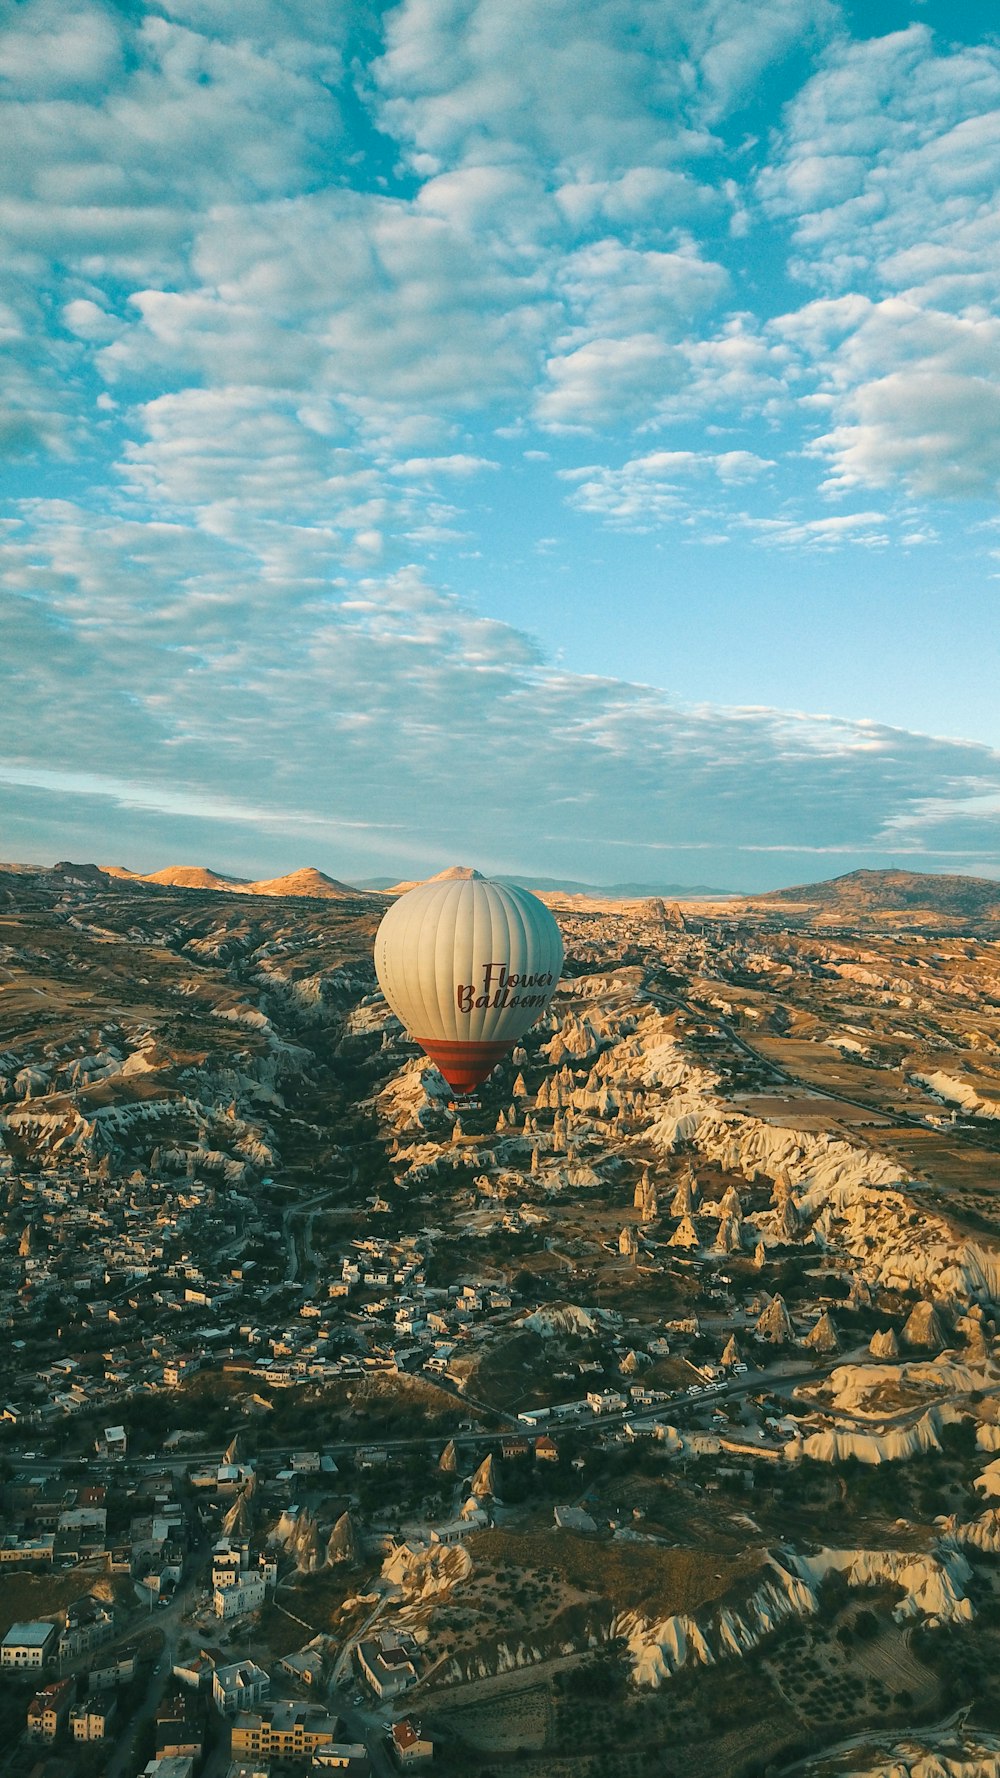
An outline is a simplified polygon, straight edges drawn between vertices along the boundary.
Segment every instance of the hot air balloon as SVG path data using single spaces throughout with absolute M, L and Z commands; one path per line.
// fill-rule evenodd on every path
M 407 891 L 387 911 L 377 931 L 374 954 L 377 977 L 387 1002 L 413 1038 L 420 1044 L 457 1095 L 470 1094 L 547 1008 L 559 983 L 564 947 L 556 920 L 540 900 L 525 890 L 485 879 L 476 871 L 458 867 Z

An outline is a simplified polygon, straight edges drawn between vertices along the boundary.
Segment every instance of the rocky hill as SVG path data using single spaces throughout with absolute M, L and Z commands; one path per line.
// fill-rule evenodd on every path
M 754 897 L 754 905 L 765 906 L 797 904 L 842 915 L 845 919 L 904 912 L 923 912 L 967 921 L 1000 920 L 1000 882 L 976 877 L 893 870 L 859 870 L 826 881 L 793 887 Z
M 118 865 L 99 867 L 77 867 L 121 882 L 254 895 L 324 899 L 355 899 L 366 893 L 329 876 L 314 867 L 309 866 L 273 879 L 251 880 L 225 875 L 203 866 L 172 866 L 144 875 Z

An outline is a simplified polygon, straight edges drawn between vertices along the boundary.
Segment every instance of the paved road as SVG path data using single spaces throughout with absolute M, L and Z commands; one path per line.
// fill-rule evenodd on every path
M 887 1739 L 893 1742 L 913 1742 L 926 1744 L 929 1740 L 955 1729 L 963 1730 L 974 1704 L 970 1703 L 960 1707 L 939 1723 L 920 1727 L 908 1727 L 902 1724 L 899 1728 L 880 1732 L 870 1727 L 781 1768 L 776 1772 L 776 1778 L 795 1778 L 820 1762 L 831 1760 L 842 1754 L 864 1748 L 876 1748 Z
M 860 1100 L 843 1091 L 830 1091 L 802 1079 L 745 1040 L 724 1018 L 701 1007 L 695 1007 L 679 995 L 663 993 L 657 997 L 683 1010 L 696 1022 L 711 1025 L 749 1058 L 807 1096 L 851 1105 L 869 1114 L 888 1119 L 892 1124 L 900 1124 L 923 1130 L 928 1127 L 925 1118 L 908 1113 L 896 1106 L 888 1107 L 876 1102 Z M 862 1142 L 868 1141 L 862 1129 L 856 1132 Z

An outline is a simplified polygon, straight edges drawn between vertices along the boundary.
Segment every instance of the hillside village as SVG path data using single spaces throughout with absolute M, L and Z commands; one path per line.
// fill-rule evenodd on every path
M 562 904 L 567 971 L 552 1008 L 472 1102 L 455 1102 L 378 995 L 369 955 L 384 896 L 190 887 L 69 866 L 0 874 L 0 1317 L 11 1350 L 0 1408 L 0 1708 L 7 1731 L 0 1772 L 196 1778 L 302 1771 L 604 1774 L 750 1778 L 802 1758 L 810 1771 L 916 1772 L 921 1759 L 962 1760 L 963 1778 L 1000 1774 L 1000 1238 L 995 1191 L 1000 1109 L 1000 942 L 989 921 L 767 901 L 709 906 Z M 867 1766 L 837 1764 L 839 1743 L 868 1735 Z

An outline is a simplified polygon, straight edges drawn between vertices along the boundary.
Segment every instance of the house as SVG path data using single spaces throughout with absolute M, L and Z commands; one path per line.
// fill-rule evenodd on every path
M 412 1656 L 415 1652 L 415 1645 L 392 1632 L 382 1632 L 375 1639 L 363 1641 L 359 1644 L 356 1653 L 361 1674 L 377 1697 L 384 1700 L 398 1695 L 416 1682 L 418 1675 Z
M 559 1453 L 557 1444 L 550 1436 L 543 1434 L 536 1438 L 534 1446 L 536 1460 L 552 1462 L 559 1462 Z
M 127 1452 L 127 1435 L 124 1426 L 118 1425 L 104 1429 L 103 1437 L 97 1440 L 95 1444 L 97 1455 L 101 1457 L 124 1457 Z
M 266 1594 L 266 1582 L 261 1574 L 247 1573 L 232 1584 L 216 1588 L 214 1595 L 214 1610 L 219 1618 L 228 1620 L 242 1617 L 259 1608 L 264 1602 Z
M 527 1438 L 512 1436 L 501 1439 L 501 1454 L 504 1461 L 511 1461 L 526 1458 L 530 1453 L 531 1447 Z
M 554 1522 L 559 1529 L 588 1534 L 596 1531 L 597 1527 L 593 1518 L 582 1508 L 571 1505 L 555 1505 L 554 1510 Z
M 42 1669 L 54 1655 L 58 1628 L 53 1622 L 43 1621 L 14 1622 L 0 1645 L 0 1668 L 18 1670 Z
M 195 1762 L 193 1756 L 163 1755 L 148 1761 L 139 1778 L 193 1778 Z
M 236 1585 L 246 1565 L 239 1550 L 228 1549 L 221 1551 L 217 1550 L 212 1556 L 211 1583 L 213 1591 Z
M 460 1542 L 473 1531 L 486 1528 L 489 1524 L 489 1515 L 481 1508 L 471 1509 L 462 1517 L 442 1525 L 431 1531 L 430 1540 L 432 1544 L 450 1545 Z
M 198 1354 L 182 1354 L 165 1362 L 163 1369 L 163 1383 L 167 1388 L 178 1388 L 188 1374 L 192 1374 L 201 1368 L 203 1360 Z
M 318 1649 L 308 1646 L 298 1651 L 288 1654 L 278 1662 L 281 1670 L 300 1683 L 308 1687 L 319 1685 L 322 1681 L 324 1665 L 322 1656 Z
M 212 1676 L 212 1690 L 213 1702 L 223 1715 L 234 1716 L 259 1704 L 268 1694 L 270 1687 L 270 1678 L 267 1672 L 248 1659 L 234 1664 L 214 1668 Z
M 74 1694 L 74 1682 L 68 1679 L 52 1683 L 36 1694 L 27 1710 L 26 1724 L 27 1736 L 30 1741 L 51 1745 L 56 1739 L 68 1718 Z
M 107 1700 L 90 1697 L 78 1707 L 71 1710 L 69 1716 L 70 1734 L 75 1741 L 92 1742 L 105 1740 L 113 1730 L 117 1709 L 117 1700 L 113 1693 Z
M 588 1404 L 595 1414 L 604 1414 L 624 1411 L 627 1405 L 625 1396 L 618 1391 L 606 1389 L 588 1391 L 586 1398 Z
M 434 1745 L 430 1737 L 424 1734 L 419 1723 L 415 1719 L 407 1717 L 393 1724 L 390 1741 L 392 1753 L 400 1766 L 410 1766 L 433 1759 Z
M 88 1693 L 94 1693 L 113 1689 L 134 1679 L 136 1671 L 136 1654 L 123 1651 L 117 1658 L 113 1656 L 109 1657 L 106 1665 L 93 1668 L 88 1675 Z
M 311 1771 L 315 1773 L 336 1772 L 348 1778 L 370 1778 L 371 1766 L 367 1749 L 362 1743 L 337 1742 L 323 1745 L 313 1754 Z
M 65 1607 L 64 1626 L 58 1638 L 57 1653 L 60 1662 L 99 1647 L 114 1636 L 114 1615 L 112 1609 L 101 1601 L 87 1595 Z
M 193 1695 L 176 1692 L 171 1696 L 163 1699 L 157 1709 L 155 1724 L 157 1757 L 189 1756 L 200 1761 L 204 1744 L 204 1734 L 198 1702 Z
M 312 1757 L 317 1749 L 338 1739 L 340 1725 L 337 1718 L 303 1702 L 281 1699 L 262 1704 L 257 1711 L 240 1711 L 234 1719 L 231 1732 L 231 1751 L 235 1758 L 302 1760 Z
M 202 1650 L 197 1656 L 187 1658 L 174 1664 L 172 1671 L 174 1678 L 181 1684 L 193 1690 L 202 1690 L 210 1688 L 216 1667 L 215 1661 L 211 1655 Z

